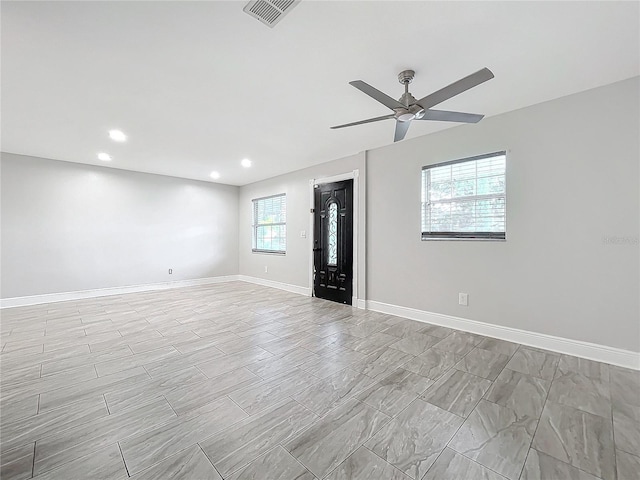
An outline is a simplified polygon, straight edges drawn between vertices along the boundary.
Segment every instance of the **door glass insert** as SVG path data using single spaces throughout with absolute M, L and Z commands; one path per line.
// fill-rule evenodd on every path
M 336 202 L 332 202 L 329 207 L 328 220 L 328 255 L 327 264 L 333 266 L 337 266 L 337 240 L 338 218 L 338 208 Z

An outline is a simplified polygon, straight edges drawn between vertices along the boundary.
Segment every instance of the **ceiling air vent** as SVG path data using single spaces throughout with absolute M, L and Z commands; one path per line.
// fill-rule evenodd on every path
M 272 27 L 276 24 L 298 4 L 301 0 L 252 0 L 243 8 L 244 12 L 257 19 L 266 25 Z

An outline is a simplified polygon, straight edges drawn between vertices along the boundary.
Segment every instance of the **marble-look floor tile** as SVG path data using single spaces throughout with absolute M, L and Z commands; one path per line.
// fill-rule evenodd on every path
M 613 422 L 615 446 L 618 449 L 640 457 L 640 407 L 620 402 L 613 406 Z
M 150 403 L 179 387 L 202 382 L 207 381 L 207 377 L 195 367 L 189 367 L 186 369 L 178 371 L 165 376 L 161 376 L 141 382 L 135 385 L 104 394 L 104 398 L 111 414 L 121 412 L 129 408 L 136 407 L 145 403 Z
M 610 397 L 609 382 L 587 377 L 581 374 L 570 371 L 566 371 L 565 373 L 557 374 L 553 381 L 549 391 L 548 400 L 557 403 L 580 409 L 593 414 L 602 416 L 606 418 L 611 418 L 611 404 Z
M 336 467 L 375 433 L 381 427 L 390 420 L 388 416 L 354 399 L 350 399 L 342 405 L 331 411 L 305 431 L 287 443 L 285 447 L 290 453 L 316 476 L 322 478 Z
M 135 354 L 144 353 L 171 345 L 172 346 L 177 343 L 201 339 L 197 335 L 190 331 L 173 334 L 169 336 L 165 336 L 127 344 Z
M 136 367 L 129 370 L 125 370 L 108 376 L 96 378 L 79 383 L 66 388 L 61 388 L 44 393 L 40 395 L 39 412 L 50 410 L 72 403 L 74 403 L 82 400 L 136 385 L 149 379 L 150 377 L 142 367 Z
M 41 375 L 41 365 L 34 365 L 28 367 L 6 371 L 0 371 L 0 380 L 2 383 L 3 391 L 10 389 L 12 384 L 20 384 L 32 380 L 37 380 Z
M 547 380 L 552 380 L 555 374 L 556 367 L 560 355 L 524 347 L 520 347 L 507 364 L 506 368 Z
M 551 384 L 550 381 L 527 375 L 505 368 L 496 379 L 484 397 L 490 401 L 509 408 L 515 411 L 518 416 L 526 416 L 538 419 L 541 415 L 547 394 Z
M 609 421 L 610 449 L 617 446 L 612 470 L 622 478 L 639 469 L 634 455 L 640 442 L 640 372 L 392 316 L 242 282 L 233 282 L 152 292 L 143 292 L 2 310 L 0 333 L 0 411 L 2 479 L 31 477 L 35 455 L 36 476 L 88 478 L 75 468 L 95 467 L 90 477 L 118 477 L 108 449 L 126 442 L 149 431 L 148 452 L 136 456 L 147 470 L 135 474 L 141 478 L 223 478 L 250 472 L 250 462 L 261 472 L 277 465 L 264 465 L 255 459 L 285 445 L 321 419 L 289 397 L 307 391 L 301 401 L 325 416 L 341 409 L 345 402 L 361 401 L 367 409 L 399 417 L 424 395 L 463 415 L 475 405 L 483 385 L 471 386 L 468 378 L 493 380 L 505 355 L 511 363 L 498 376 L 483 398 L 497 406 L 475 408 L 512 409 L 517 419 L 539 419 L 553 380 L 554 384 L 547 403 L 576 413 L 556 431 L 539 423 L 538 432 L 546 433 L 558 459 L 536 450 L 529 453 L 528 468 L 560 468 L 558 477 L 584 480 L 590 464 L 605 465 L 608 453 L 602 421 Z M 363 477 L 380 480 L 410 478 L 363 446 L 326 474 L 335 479 Z M 495 478 L 488 468 L 447 448 L 424 477 L 444 479 L 454 471 L 461 478 Z M 232 402 L 229 395 L 254 414 L 216 433 L 211 418 L 224 410 L 209 412 L 221 402 Z M 171 403 L 164 421 L 151 414 L 167 397 Z M 208 448 L 211 459 L 193 442 L 197 438 Z M 607 383 L 613 415 L 605 409 Z M 331 458 L 337 450 L 330 444 L 323 458 Z M 306 385 L 303 378 L 330 380 Z M 490 439 L 477 450 L 485 451 L 494 440 Z M 402 363 L 404 354 L 419 356 Z M 335 422 L 336 436 L 345 428 Z M 362 426 L 352 426 L 357 437 Z M 448 390 L 437 391 L 449 381 Z M 221 471 L 212 466 L 214 457 Z
M 640 457 L 622 451 L 616 450 L 617 476 L 617 480 L 638 480 L 640 469 Z
M 293 395 L 294 399 L 301 404 L 318 415 L 322 416 L 330 410 L 350 397 L 355 395 L 374 384 L 376 381 L 363 374 L 347 368 L 338 372 L 323 380 Z
M 27 355 L 8 355 L 2 357 L 2 371 L 7 372 L 16 369 L 22 369 L 28 366 L 39 365 L 46 362 L 56 361 L 67 358 L 72 358 L 77 355 L 87 354 L 91 351 L 86 343 L 81 345 L 76 345 L 55 350 L 54 351 Z
M 319 352 L 316 357 L 303 363 L 298 367 L 320 378 L 326 378 L 348 367 L 353 364 L 366 358 L 366 355 L 346 349 L 339 348 L 328 352 Z
M 449 448 L 445 448 L 442 453 L 428 471 L 422 480 L 506 480 L 504 477 L 486 468 Z M 552 480 L 551 478 L 546 480 Z
M 175 413 L 164 399 L 158 402 L 135 409 L 129 410 L 120 414 L 110 415 L 74 428 L 69 429 L 57 435 L 47 437 L 37 442 L 36 446 L 34 468 L 34 476 L 58 467 L 68 462 L 89 454 L 127 437 L 149 429 L 176 418 Z
M 609 382 L 610 377 L 609 372 L 609 365 L 595 361 L 567 355 L 561 355 L 558 364 L 555 378 L 572 373 L 577 373 L 591 379 L 602 382 Z
M 12 398 L 9 400 L 0 400 L 0 422 L 3 424 L 38 414 L 38 410 L 40 395 L 31 393 Z
M 295 348 L 284 354 L 272 357 L 250 364 L 245 367 L 248 370 L 264 379 L 267 379 L 274 376 L 284 374 L 308 361 L 319 358 L 317 355 L 303 348 Z
M 112 444 L 96 452 L 69 462 L 58 468 L 47 472 L 34 478 L 38 480 L 82 479 L 101 480 L 123 480 L 129 478 L 119 449 L 117 444 Z
M 187 419 L 179 418 L 139 435 L 134 436 L 119 442 L 129 473 L 133 475 L 172 455 L 196 443 L 201 441 L 247 417 L 245 412 L 226 396 L 219 400 L 202 407 Z
M 12 423 L 2 424 L 2 437 L 1 448 L 3 453 L 7 450 L 42 439 L 50 435 L 56 435 L 67 429 L 82 425 L 108 415 L 108 411 L 104 399 L 98 396 L 71 405 L 37 415 L 30 416 Z
M 463 358 L 451 352 L 447 352 L 432 348 L 412 359 L 402 367 L 406 369 L 422 376 L 435 380 L 439 379 L 445 372 L 451 368 Z
M 34 450 L 34 442 L 3 453 L 0 462 L 0 478 L 3 480 L 18 480 L 27 479 L 32 478 Z
M 504 354 L 489 351 L 478 348 L 475 348 L 470 352 L 459 362 L 454 367 L 454 368 L 491 380 L 495 380 L 508 362 L 510 357 Z
M 555 479 L 580 480 L 600 480 L 599 478 L 561 461 L 544 453 L 538 451 L 534 449 L 530 449 L 520 480 L 551 480 Z
M 46 362 L 42 364 L 42 374 L 47 375 L 69 369 L 85 365 L 106 362 L 116 359 L 120 359 L 133 356 L 132 350 L 126 345 L 120 345 L 111 349 L 93 353 L 88 353 L 84 355 L 78 355 L 58 360 Z
M 246 349 L 270 342 L 279 338 L 272 334 L 266 332 L 262 332 L 247 336 L 242 336 L 236 332 L 239 338 L 220 343 L 215 346 L 225 354 L 231 354 L 239 352 Z
M 208 336 L 194 340 L 177 343 L 173 345 L 181 354 L 186 354 L 203 349 L 214 346 L 219 343 L 223 343 L 235 339 L 239 338 L 234 332 L 220 332 L 215 335 Z
M 610 366 L 610 375 L 611 397 L 614 404 L 619 403 L 623 403 L 635 406 L 640 408 L 640 371 L 636 371 L 615 366 Z
M 249 418 L 201 442 L 200 446 L 222 476 L 226 477 L 231 473 L 246 465 L 262 454 L 279 444 L 283 445 L 318 419 L 316 415 L 294 401 L 288 401 L 273 409 Z
M 362 322 L 355 326 L 348 327 L 343 331 L 350 335 L 362 338 L 365 338 L 371 335 L 379 332 L 388 327 L 380 322 L 371 321 L 366 322 Z
M 383 347 L 385 347 L 397 341 L 397 337 L 380 332 L 377 333 L 365 338 L 361 338 L 353 337 L 356 339 L 345 343 L 344 347 L 366 355 L 373 353 Z
M 244 368 L 236 370 L 205 381 L 176 387 L 165 393 L 164 396 L 179 416 L 183 415 L 194 409 L 202 406 L 234 391 L 247 386 L 259 383 L 261 379 Z
M 380 430 L 365 446 L 386 461 L 400 470 L 413 479 L 420 480 L 433 463 L 463 422 L 462 418 L 417 398 L 411 405 L 404 410 L 394 419 Z
M 288 397 L 320 381 L 321 380 L 305 371 L 296 368 L 288 373 L 274 377 L 260 383 L 239 389 L 229 394 L 230 398 L 246 412 L 250 415 L 253 415 L 268 408 L 272 407 L 286 399 Z
M 218 376 L 240 368 L 250 364 L 274 356 L 261 348 L 256 346 L 246 350 L 233 354 L 217 358 L 212 361 L 198 364 L 198 368 L 206 375 L 210 378 L 214 378 Z
M 490 381 L 480 377 L 464 372 L 457 370 L 450 370 L 421 396 L 423 399 L 439 407 L 465 418 L 469 415 L 491 385 Z
M 423 324 L 421 329 L 417 331 L 420 333 L 425 334 L 436 337 L 442 339 L 448 336 L 456 330 L 445 327 L 435 325 L 427 324 Z
M 517 480 L 523 467 L 536 426 L 536 419 L 528 417 L 520 417 L 511 409 L 482 399 L 449 444 L 450 448 L 492 470 L 512 480 Z
M 547 402 L 541 417 L 533 442 L 532 447 L 541 452 L 545 453 L 605 480 L 615 480 L 615 463 L 611 420 L 563 405 Z
M 434 383 L 434 381 L 403 369 L 398 369 L 380 380 L 368 389 L 357 395 L 359 400 L 373 407 L 390 416 L 395 416 L 406 407 L 429 387 Z
M 406 320 L 403 319 L 393 325 L 382 330 L 383 333 L 394 336 L 400 338 L 410 337 L 419 331 L 424 328 L 424 324 L 416 321 Z
M 364 359 L 351 365 L 350 368 L 360 372 L 372 378 L 377 379 L 389 374 L 409 361 L 413 356 L 398 350 L 384 347 L 369 355 Z
M 360 447 L 334 470 L 329 476 L 325 477 L 328 480 L 409 480 L 411 479 L 399 470 L 389 464 L 365 447 Z
M 169 345 L 157 349 L 133 355 L 133 356 L 102 363 L 96 364 L 96 369 L 100 377 L 113 374 L 131 368 L 151 364 L 158 362 L 169 363 L 171 358 L 178 357 L 181 355 L 173 346 Z
M 411 336 L 405 337 L 391 344 L 390 347 L 412 355 L 419 355 L 440 341 L 439 338 L 424 334 L 414 333 Z
M 274 480 L 315 480 L 314 476 L 288 453 L 284 448 L 279 445 L 265 454 L 257 458 L 246 467 L 228 477 L 228 480 L 261 480 L 265 479 Z
M 157 480 L 161 479 L 182 480 L 223 480 L 198 445 L 195 445 L 169 457 L 155 465 L 131 477 L 134 480 Z
M 483 338 L 477 335 L 465 332 L 455 331 L 434 345 L 434 348 L 444 351 L 451 352 L 457 355 L 465 355 L 470 352 L 473 348 L 481 342 Z
M 2 400 L 6 402 L 17 396 L 19 397 L 28 394 L 44 393 L 59 389 L 64 385 L 70 386 L 94 379 L 97 377 L 95 370 L 92 365 L 86 365 L 67 370 L 18 384 L 14 384 L 2 390 Z
M 506 355 L 510 357 L 518 350 L 519 344 L 493 338 L 485 338 L 478 344 L 478 348 L 485 350 L 491 351 L 495 353 L 500 353 Z

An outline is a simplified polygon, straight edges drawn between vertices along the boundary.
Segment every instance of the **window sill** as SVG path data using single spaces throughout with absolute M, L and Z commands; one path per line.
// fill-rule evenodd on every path
M 285 252 L 279 251 L 274 251 L 262 250 L 252 249 L 252 253 L 257 254 L 275 255 L 280 256 L 285 256 L 286 254 L 286 250 Z

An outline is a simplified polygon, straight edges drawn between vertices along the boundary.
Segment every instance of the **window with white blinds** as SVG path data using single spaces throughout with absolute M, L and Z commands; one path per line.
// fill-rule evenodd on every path
M 506 152 L 502 151 L 423 167 L 422 174 L 422 240 L 443 239 L 491 239 L 504 240 L 506 236 L 506 193 L 505 180 Z
M 252 249 L 254 252 L 275 253 L 284 254 L 286 251 L 286 194 L 280 194 L 268 197 L 253 199 L 253 238 Z

